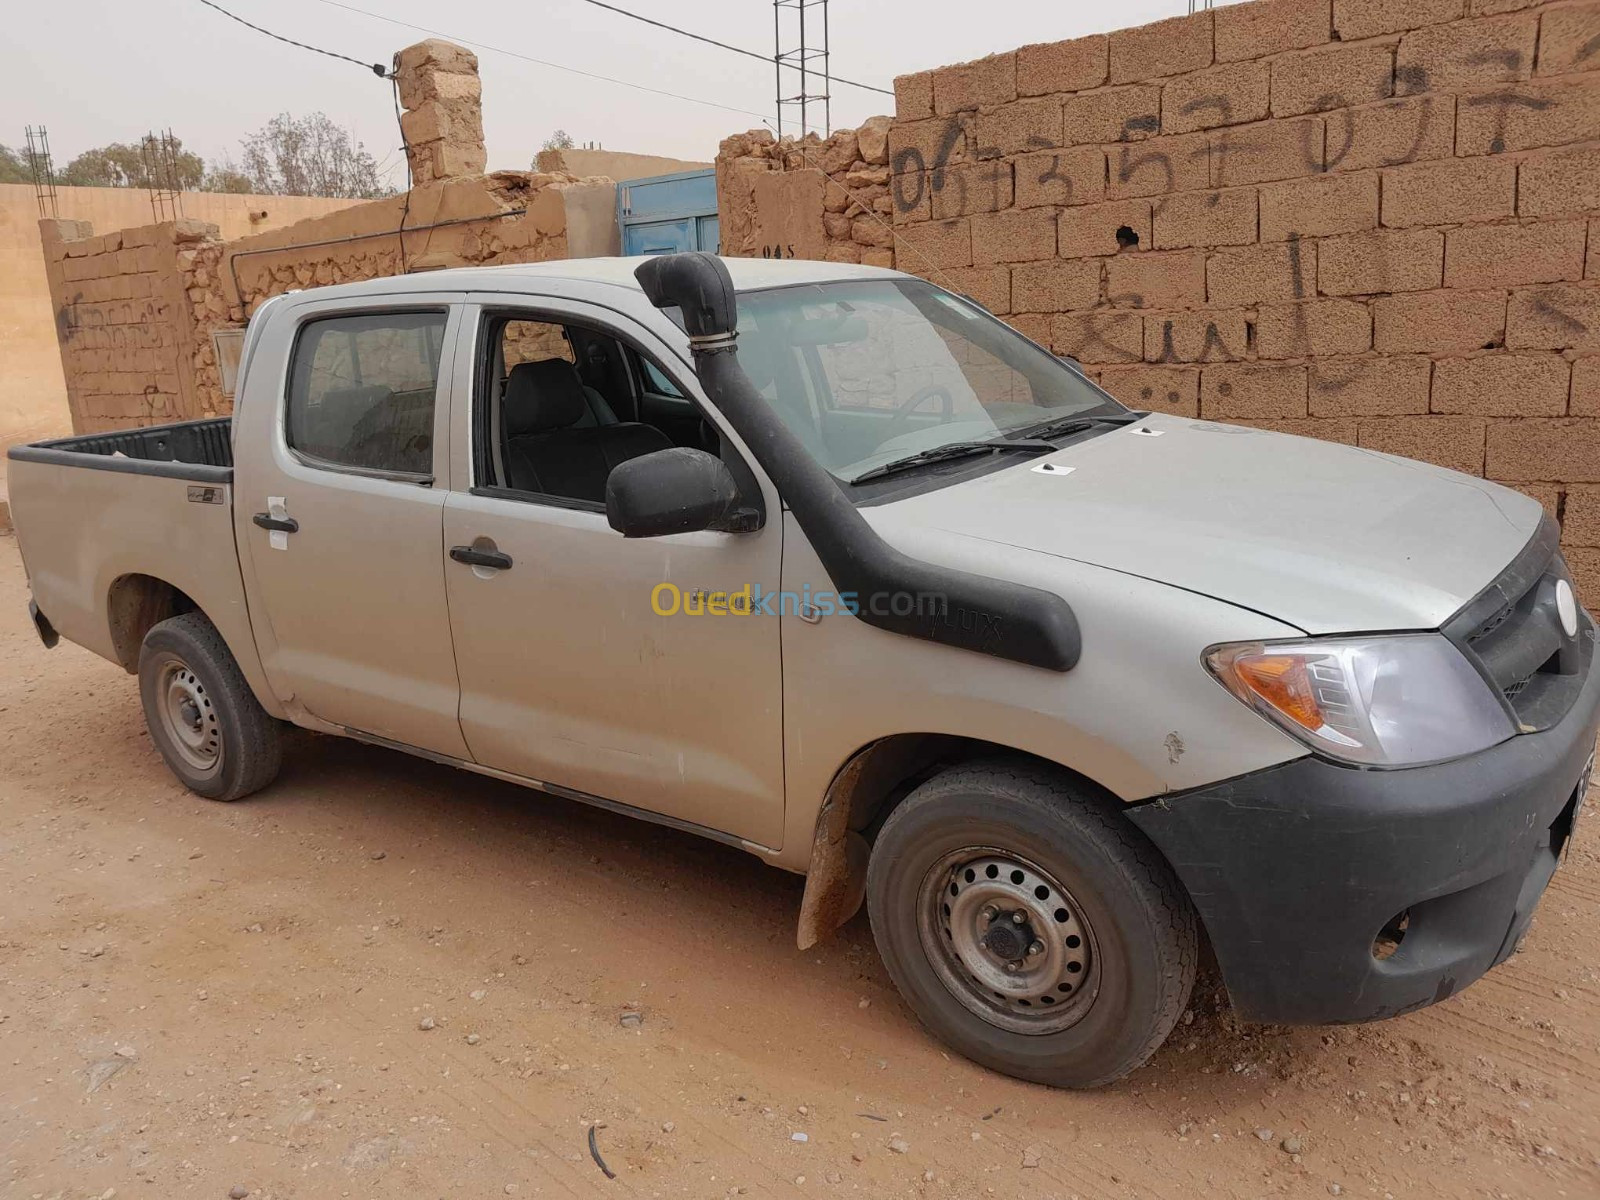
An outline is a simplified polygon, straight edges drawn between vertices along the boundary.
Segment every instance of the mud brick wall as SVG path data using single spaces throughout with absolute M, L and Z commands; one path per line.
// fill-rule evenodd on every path
M 79 431 L 116 429 L 180 419 L 189 414 L 185 402 L 193 387 L 189 350 L 196 328 L 178 264 L 197 245 L 216 237 L 217 226 L 183 219 L 95 236 L 87 222 L 48 219 L 39 223 L 73 428 Z
M 1568 555 L 1592 604 L 1600 598 L 1600 10 L 1594 0 L 1261 0 L 1102 36 L 1042 45 L 897 79 L 897 114 L 889 135 L 898 266 L 972 294 L 1055 352 L 1075 356 L 1113 393 L 1131 405 L 1282 430 L 1403 454 L 1511 484 L 1537 497 L 1562 520 Z

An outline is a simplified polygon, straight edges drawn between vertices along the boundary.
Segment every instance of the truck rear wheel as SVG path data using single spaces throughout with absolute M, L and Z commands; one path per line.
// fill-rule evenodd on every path
M 281 763 L 280 728 L 259 704 L 218 631 L 201 613 L 189 612 L 153 625 L 142 643 L 139 665 L 141 703 L 152 740 L 175 775 L 191 790 L 210 799 L 232 802 L 267 786 L 277 774 Z
M 1064 776 L 1027 762 L 992 761 L 955 767 L 925 782 L 890 814 L 873 848 L 866 891 L 872 927 L 882 958 L 901 993 L 932 1033 L 966 1056 L 1007 1075 L 1062 1087 L 1085 1088 L 1109 1084 L 1142 1064 L 1170 1034 L 1190 995 L 1197 964 L 1198 940 L 1194 911 L 1165 861 L 1109 800 Z

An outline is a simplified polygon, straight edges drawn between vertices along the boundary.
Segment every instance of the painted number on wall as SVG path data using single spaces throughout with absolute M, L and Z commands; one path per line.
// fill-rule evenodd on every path
M 796 257 L 793 244 L 772 244 L 762 246 L 762 257 L 768 259 L 792 259 Z

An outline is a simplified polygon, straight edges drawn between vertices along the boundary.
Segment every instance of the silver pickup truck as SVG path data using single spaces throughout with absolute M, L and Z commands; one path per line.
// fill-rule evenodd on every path
M 1513 953 L 1573 833 L 1591 768 L 1600 706 L 1594 624 L 1578 604 L 1553 525 L 1536 501 L 1481 480 L 1386 455 L 1193 419 L 1134 412 L 970 301 L 912 276 L 866 267 L 677 256 L 440 272 L 288 294 L 265 304 L 249 324 L 234 418 L 71 438 L 11 450 L 11 500 L 42 641 L 66 637 L 137 674 L 152 741 L 188 788 L 235 801 L 273 781 L 283 722 L 374 743 L 719 839 L 807 877 L 797 940 L 805 948 L 866 905 L 887 970 L 928 1029 L 964 1054 L 1007 1074 L 1069 1087 L 1114 1081 L 1153 1054 L 1184 1010 L 1206 938 L 1238 1013 L 1256 1021 L 1322 1023 L 1384 1018 L 1446 998 Z

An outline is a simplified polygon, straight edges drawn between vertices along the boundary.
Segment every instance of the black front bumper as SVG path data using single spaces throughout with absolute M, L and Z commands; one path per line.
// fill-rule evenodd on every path
M 1128 813 L 1166 856 L 1189 892 L 1211 939 L 1234 1006 L 1243 1018 L 1260 1022 L 1314 1024 L 1356 1022 L 1397 1015 L 1449 997 L 1513 953 L 1561 858 L 1583 800 L 1578 782 L 1593 758 L 1600 717 L 1600 662 L 1593 662 L 1580 693 L 1563 718 L 1544 732 L 1521 735 L 1479 754 L 1441 765 L 1393 771 L 1358 770 L 1309 757 L 1231 781 L 1137 806 Z M 1398 947 L 1386 959 L 1374 955 L 1376 937 L 1404 913 L 1407 919 Z

